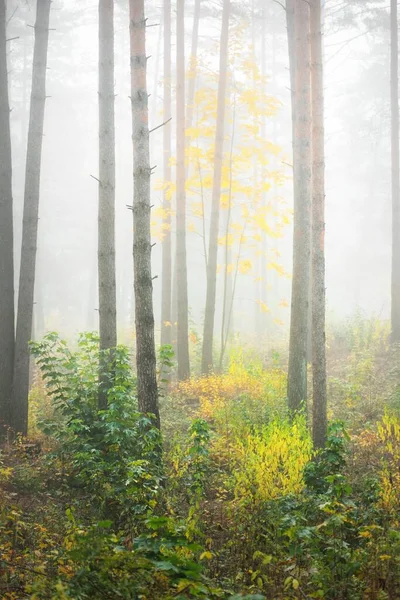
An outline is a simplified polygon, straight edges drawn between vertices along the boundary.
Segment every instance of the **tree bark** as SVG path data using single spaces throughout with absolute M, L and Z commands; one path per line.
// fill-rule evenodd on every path
M 400 193 L 399 170 L 399 107 L 398 84 L 398 13 L 397 0 L 391 0 L 391 111 L 391 167 L 392 171 L 391 180 L 392 208 L 392 254 L 391 299 L 391 341 L 394 343 L 400 343 Z
M 177 72 L 176 95 L 176 107 L 177 111 L 176 120 L 177 165 L 176 170 L 176 257 L 177 279 L 177 338 L 178 380 L 187 379 L 190 375 L 190 365 L 188 331 L 188 298 L 187 275 L 186 236 L 185 160 L 185 74 L 184 51 L 184 0 L 177 0 L 177 25 L 176 66 Z
M 310 239 L 311 201 L 310 186 L 311 180 L 310 125 L 311 113 L 310 80 L 309 14 L 309 4 L 303 0 L 296 0 L 295 9 L 295 55 L 296 59 L 295 78 L 295 124 L 294 147 L 294 221 L 293 244 L 293 267 L 288 377 L 288 403 L 290 411 L 294 413 L 300 410 L 307 399 L 307 341 L 310 263 Z
M 164 191 L 163 204 L 164 222 L 165 226 L 163 243 L 162 244 L 162 281 L 161 304 L 161 345 L 172 344 L 172 249 L 171 226 L 171 201 L 167 196 L 167 191 Z M 164 112 L 163 110 L 164 121 L 170 119 L 171 115 L 171 0 L 164 0 Z M 165 183 L 171 181 L 171 169 L 170 165 L 171 151 L 171 123 L 165 123 L 163 130 L 163 178 Z
M 223 7 L 220 46 L 219 72 L 217 106 L 217 115 L 213 183 L 208 259 L 207 266 L 207 287 L 203 335 L 202 358 L 202 373 L 206 374 L 213 369 L 213 346 L 215 311 L 218 247 L 221 184 L 224 138 L 225 101 L 226 97 L 228 62 L 229 19 L 230 11 L 230 0 L 224 0 Z
M 102 410 L 107 409 L 107 402 L 108 392 L 112 384 L 115 367 L 115 348 L 117 344 L 116 285 L 115 258 L 115 140 L 114 61 L 114 0 L 99 0 L 99 195 L 98 218 L 98 270 L 99 304 L 100 358 L 99 388 L 98 407 Z
M 6 36 L 6 0 L 0 0 L 0 440 L 10 425 L 10 415 L 14 360 L 14 270 L 13 247 L 13 207 L 12 184 L 12 163 L 10 125 L 10 111 L 8 89 Z
M 154 415 L 154 423 L 159 429 L 160 425 L 156 371 L 156 361 L 154 332 L 153 291 L 151 268 L 151 227 L 150 182 L 151 172 L 149 147 L 148 98 L 146 77 L 147 71 L 147 62 L 145 44 L 146 21 L 144 13 L 144 0 L 130 0 L 131 95 L 132 115 L 133 163 L 134 194 L 133 207 L 134 241 L 133 246 L 135 305 L 136 339 L 137 390 L 139 410 L 143 413 Z
M 313 439 L 315 448 L 321 448 L 325 446 L 327 431 L 327 389 L 325 339 L 325 168 L 324 145 L 324 108 L 323 75 L 322 28 L 321 17 L 321 0 L 312 0 L 310 6 L 311 52 L 312 121 L 312 292 L 312 361 L 313 383 Z
M 28 345 L 32 332 L 34 294 L 35 280 L 38 224 L 42 146 L 46 95 L 46 76 L 50 10 L 51 0 L 41 0 L 37 5 L 32 80 L 26 166 L 21 255 L 15 349 L 15 358 L 13 388 L 12 425 L 15 433 L 27 434 L 28 422 L 29 363 L 29 349 Z

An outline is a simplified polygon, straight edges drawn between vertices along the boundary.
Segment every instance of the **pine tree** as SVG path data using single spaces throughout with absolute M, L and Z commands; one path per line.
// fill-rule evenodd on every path
M 6 0 L 0 0 L 0 437 L 2 437 L 2 430 L 10 425 L 10 407 L 14 362 L 14 271 L 13 250 L 13 207 L 12 184 L 12 164 L 10 126 L 10 111 L 8 91 L 7 57 L 6 42 Z
M 301 0 L 295 0 L 295 46 L 293 54 L 296 60 L 295 75 L 294 112 L 295 116 L 294 131 L 294 221 L 293 244 L 293 267 L 288 377 L 288 404 L 292 413 L 300 410 L 307 397 L 307 344 L 310 265 L 311 199 L 310 187 L 311 183 L 311 137 L 310 133 L 311 115 L 309 21 L 309 4 Z
M 176 132 L 177 154 L 176 181 L 176 273 L 177 295 L 177 342 L 178 376 L 179 380 L 187 379 L 190 375 L 190 367 L 188 329 L 188 295 L 186 241 L 186 205 L 185 182 L 185 72 L 184 49 L 184 0 L 177 0 L 177 24 L 176 65 L 177 80 L 176 91 Z
M 98 274 L 99 296 L 99 323 L 101 356 L 100 379 L 100 387 L 98 403 L 100 409 L 105 409 L 107 405 L 107 392 L 112 382 L 114 366 L 114 350 L 117 344 L 116 287 L 115 258 L 115 136 L 114 97 L 114 0 L 99 0 L 99 160 L 99 196 L 98 219 Z
M 28 344 L 32 336 L 37 244 L 39 209 L 42 148 L 46 94 L 46 77 L 49 31 L 49 24 L 51 0 L 42 0 L 37 3 L 36 21 L 34 27 L 35 33 L 30 110 L 27 150 L 23 218 L 22 240 L 15 347 L 15 359 L 13 383 L 12 426 L 16 433 L 27 434 L 28 424 L 29 366 L 30 356 Z
M 213 367 L 213 347 L 216 292 L 219 224 L 220 214 L 220 203 L 222 168 L 224 140 L 224 129 L 228 63 L 229 18 L 230 14 L 230 0 L 224 0 L 223 7 L 220 47 L 219 71 L 217 105 L 217 118 L 215 144 L 213 185 L 208 256 L 207 267 L 207 286 L 203 335 L 202 358 L 202 373 L 207 374 Z
M 392 200 L 392 279 L 391 302 L 391 340 L 396 343 L 400 343 L 400 192 L 399 169 L 399 105 L 398 82 L 398 13 L 397 0 L 391 0 L 390 26 L 391 34 L 391 151 L 391 165 L 392 171 L 391 178 Z
M 164 235 L 162 246 L 162 280 L 161 303 L 161 345 L 172 344 L 172 249 L 171 226 L 171 200 L 168 195 L 168 190 L 164 190 L 163 204 L 164 224 L 165 224 Z M 164 120 L 167 121 L 171 115 L 171 0 L 164 0 L 164 95 L 163 99 L 164 105 Z M 169 122 L 164 124 L 163 133 L 163 175 L 164 181 L 171 181 L 171 169 L 170 165 L 171 151 L 171 125 Z
M 313 382 L 313 441 L 316 448 L 325 446 L 327 427 L 327 395 L 325 337 L 325 188 L 324 125 L 323 63 L 321 10 L 321 0 L 311 0 L 310 7 L 311 51 L 312 120 L 312 294 L 311 298 L 312 308 L 312 360 Z
M 155 426 L 160 427 L 156 371 L 156 362 L 154 328 L 153 291 L 151 268 L 151 225 L 150 182 L 151 172 L 149 146 L 147 75 L 146 38 L 146 22 L 144 10 L 144 0 L 130 0 L 131 95 L 132 115 L 133 163 L 134 194 L 133 207 L 134 240 L 133 245 L 135 303 L 136 339 L 137 391 L 139 409 L 142 413 L 153 414 Z

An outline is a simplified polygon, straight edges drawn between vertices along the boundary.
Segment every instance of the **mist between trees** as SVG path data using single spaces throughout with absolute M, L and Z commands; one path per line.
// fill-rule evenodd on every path
M 121 598 L 152 600 L 178 598 L 392 600 L 399 598 L 399 463 L 400 221 L 398 31 L 398 0 L 159 0 L 0 0 L 0 493 L 0 594 L 5 598 Z M 26 491 L 33 491 L 32 518 L 26 523 Z

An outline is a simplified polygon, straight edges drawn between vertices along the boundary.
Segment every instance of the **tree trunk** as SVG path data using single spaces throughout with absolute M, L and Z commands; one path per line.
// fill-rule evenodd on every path
M 144 12 L 144 0 L 130 0 L 131 91 L 132 117 L 133 162 L 134 191 L 133 210 L 134 237 L 133 248 L 135 305 L 136 337 L 137 390 L 139 410 L 143 413 L 154 415 L 154 424 L 160 428 L 156 371 L 156 361 L 154 332 L 153 291 L 151 268 L 151 228 L 150 180 L 151 174 L 149 147 L 148 106 L 148 99 L 146 78 L 147 66 L 145 43 L 146 22 Z
M 33 62 L 32 83 L 26 164 L 21 256 L 19 285 L 13 390 L 12 421 L 13 428 L 16 433 L 27 434 L 28 422 L 29 364 L 29 350 L 28 343 L 31 338 L 32 326 L 36 262 L 41 163 L 44 118 L 46 95 L 46 77 L 49 30 L 49 23 L 51 0 L 43 0 L 37 3 L 37 11 L 35 27 L 35 38 Z
M 261 291 L 260 298 L 262 303 L 267 306 L 269 301 L 268 286 L 269 279 L 267 275 L 267 253 L 268 247 L 267 234 L 262 230 L 261 253 L 260 260 L 261 282 Z M 266 4 L 262 2 L 261 16 L 262 20 L 261 29 L 261 66 L 262 88 L 262 93 L 266 95 L 265 77 L 266 79 L 266 29 L 267 25 Z M 272 63 L 273 79 L 275 76 L 275 56 L 276 52 L 275 47 L 276 32 L 272 32 L 273 36 L 272 49 Z M 268 334 L 269 319 L 267 314 L 262 316 L 262 334 Z M 266 125 L 266 117 L 262 115 L 261 131 L 262 139 L 267 140 Z M 264 193 L 262 199 L 263 206 L 266 207 L 268 203 L 268 198 L 267 193 Z M 263 182 L 267 175 L 266 169 L 263 167 L 261 175 Z M 276 136 L 274 136 L 273 143 L 276 144 Z M 276 118 L 274 118 L 274 128 L 276 125 Z M 272 78 L 272 84 L 275 82 Z
M 151 96 L 152 100 L 152 107 L 150 123 L 151 128 L 156 126 L 157 115 L 158 93 L 159 75 L 161 56 L 161 44 L 162 40 L 163 28 L 161 22 L 159 25 L 156 53 L 154 75 L 153 92 Z
M 313 439 L 315 448 L 321 448 L 325 445 L 327 430 L 327 393 L 325 339 L 325 171 L 324 148 L 324 108 L 323 75 L 322 31 L 321 16 L 321 0 L 312 0 L 310 6 L 311 52 L 312 119 L 312 290 L 312 360 L 313 382 Z
M 6 38 L 6 0 L 0 0 L 0 439 L 5 429 L 10 426 L 10 407 L 14 362 L 14 272 L 13 249 L 13 208 L 12 185 L 12 164 L 10 126 L 10 113 L 8 89 Z
M 188 336 L 188 299 L 187 276 L 186 235 L 186 208 L 185 185 L 185 74 L 184 51 L 184 0 L 177 0 L 177 49 L 176 62 L 177 73 L 176 96 L 176 107 L 177 111 L 176 120 L 177 161 L 176 174 L 177 179 L 176 186 L 176 248 L 177 282 L 177 338 L 178 380 L 187 379 L 190 375 L 189 343 Z
M 196 83 L 197 61 L 197 53 L 199 32 L 200 12 L 200 0 L 195 0 L 193 22 L 192 39 L 191 52 L 189 64 L 189 75 L 190 73 L 188 84 L 187 104 L 186 127 L 188 128 L 192 127 L 194 106 L 194 100 Z
M 112 384 L 115 367 L 115 348 L 117 344 L 116 288 L 115 255 L 115 140 L 114 91 L 114 0 L 99 0 L 99 196 L 98 219 L 98 271 L 99 305 L 100 357 L 99 392 L 98 407 L 102 410 L 106 409 L 108 392 Z
M 398 86 L 398 15 L 397 0 L 391 0 L 391 137 L 392 189 L 392 266 L 391 299 L 391 341 L 395 343 L 400 343 L 400 193 L 399 170 L 399 109 Z
M 207 266 L 207 287 L 202 353 L 202 373 L 207 374 L 213 367 L 213 343 L 215 314 L 218 242 L 222 167 L 223 157 L 224 135 L 225 106 L 227 82 L 228 60 L 229 19 L 230 7 L 230 0 L 224 0 L 223 7 L 220 46 L 219 72 L 217 106 L 217 115 L 213 183 L 208 259 Z
M 294 161 L 295 157 L 294 154 L 295 132 L 295 99 L 296 77 L 296 64 L 295 45 L 296 41 L 295 24 L 295 0 L 286 0 L 286 21 L 287 31 L 288 49 L 289 67 L 290 83 L 291 105 L 292 127 L 292 137 L 293 159 L 293 170 L 294 168 Z
M 310 58 L 309 35 L 309 5 L 303 0 L 296 0 L 295 11 L 295 35 L 296 41 L 295 54 L 296 58 L 295 81 L 294 186 L 294 221 L 293 244 L 293 268 L 288 379 L 288 401 L 289 409 L 293 413 L 301 409 L 307 398 L 307 343 L 308 321 L 309 282 L 310 270 L 310 211 L 311 207 L 310 182 L 311 178 L 310 129 L 311 108 L 310 95 Z
M 165 223 L 164 237 L 162 245 L 162 281 L 161 304 L 161 345 L 172 344 L 172 249 L 171 226 L 171 201 L 167 196 L 167 191 L 164 191 L 163 203 L 164 225 Z M 171 0 L 164 0 L 164 96 L 163 100 L 164 104 L 163 116 L 165 121 L 171 118 Z M 171 181 L 171 169 L 170 165 L 171 151 L 171 123 L 165 123 L 163 130 L 163 178 L 165 183 Z

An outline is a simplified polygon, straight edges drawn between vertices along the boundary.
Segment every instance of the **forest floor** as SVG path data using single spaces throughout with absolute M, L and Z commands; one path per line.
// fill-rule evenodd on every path
M 121 353 L 118 380 L 107 413 L 99 416 L 95 409 L 97 370 L 92 342 L 84 342 L 67 368 L 60 358 L 49 362 L 48 346 L 37 360 L 39 367 L 31 394 L 31 438 L 4 447 L 0 455 L 0 597 L 5 600 L 29 598 L 66 600 L 113 598 L 152 600 L 199 598 L 303 599 L 307 598 L 391 600 L 400 599 L 400 369 L 397 350 L 389 348 L 386 331 L 378 322 L 367 322 L 331 336 L 329 344 L 329 407 L 330 429 L 327 448 L 315 456 L 305 417 L 289 420 L 286 413 L 286 372 L 276 355 L 272 363 L 261 359 L 252 349 L 239 349 L 232 353 L 225 373 L 188 380 L 172 387 L 162 400 L 162 460 L 158 433 L 134 409 L 134 380 L 128 375 L 126 357 Z M 52 388 L 44 384 L 53 373 Z

